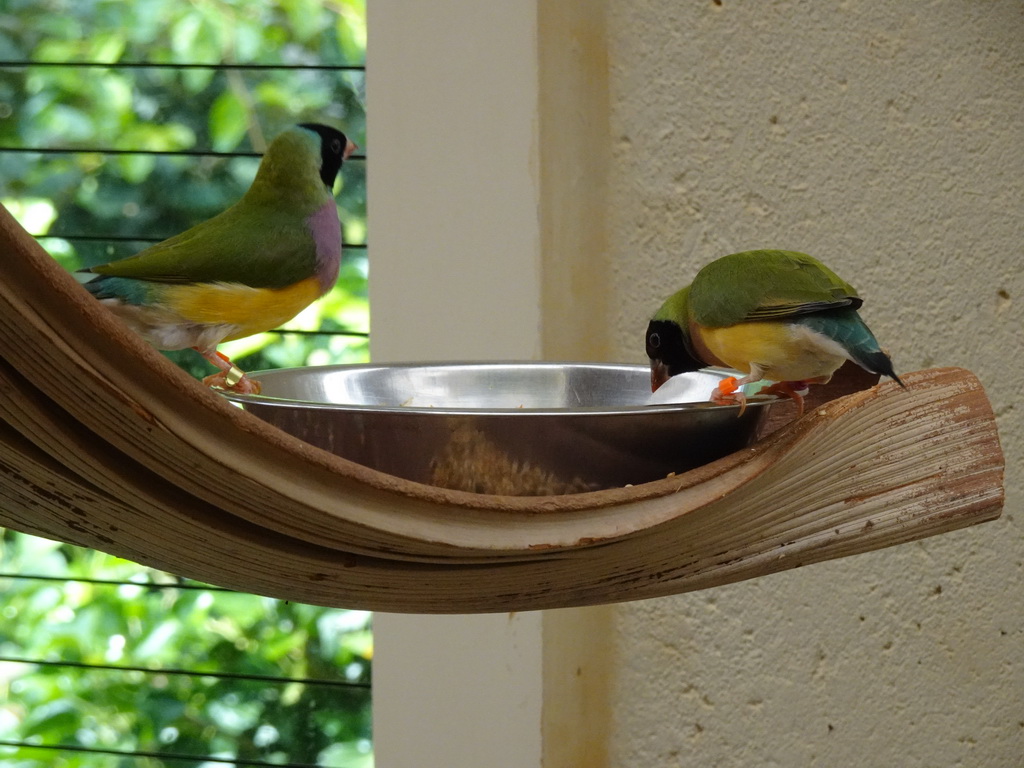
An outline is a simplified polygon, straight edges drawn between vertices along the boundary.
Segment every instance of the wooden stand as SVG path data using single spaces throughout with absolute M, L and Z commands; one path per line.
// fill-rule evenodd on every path
M 0 525 L 93 548 L 213 584 L 316 604 L 379 610 L 435 613 L 528 610 L 638 599 L 705 588 L 922 538 L 998 517 L 1003 503 L 1003 460 L 991 408 L 977 378 L 963 369 L 925 370 L 905 376 L 906 392 L 890 382 L 825 403 L 747 449 L 682 475 L 634 487 L 565 496 L 525 497 L 478 495 L 421 485 L 373 471 L 314 448 L 239 410 L 165 360 L 96 302 L 0 207 Z

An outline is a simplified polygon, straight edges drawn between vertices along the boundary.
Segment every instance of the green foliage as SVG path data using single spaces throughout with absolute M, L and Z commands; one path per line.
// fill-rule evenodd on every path
M 0 541 L 0 561 L 5 572 L 136 582 L 118 585 L 13 578 L 0 581 L 0 657 L 61 662 L 57 665 L 0 662 L 0 739 L 124 751 L 220 756 L 243 759 L 359 767 L 371 766 L 369 689 L 372 648 L 368 613 L 328 609 L 206 588 L 110 556 L 8 531 Z M 97 756 L 67 753 L 59 763 L 70 768 L 96 768 Z M 0 762 L 15 766 L 33 750 L 0 747 Z M 258 679 L 223 677 L 225 671 Z M 63 666 L 67 661 L 100 668 Z M 164 765 L 157 758 L 145 765 Z
M 306 67 L 362 65 L 366 44 L 364 0 L 6 0 L 0 4 L 0 60 L 34 64 L 0 66 L 0 147 L 35 151 L 0 151 L 0 200 L 69 271 L 129 255 L 221 211 L 240 197 L 254 176 L 259 154 L 277 133 L 296 122 L 313 121 L 338 125 L 365 150 L 364 80 L 362 71 Z M 332 610 L 205 588 L 102 554 L 8 532 L 0 537 L 0 567 L 4 572 L 145 582 L 119 586 L 56 580 L 0 579 L 0 656 L 136 669 L 98 669 L 0 661 L 0 740 L 91 747 L 92 755 L 0 747 L 0 764 L 14 768 L 45 765 L 72 768 L 214 766 L 199 760 L 117 757 L 104 749 L 369 768 L 369 680 L 372 646 L 368 613 Z M 302 330 L 368 329 L 367 264 L 365 244 L 366 198 L 364 163 L 353 157 L 335 190 L 347 245 L 337 288 L 287 326 Z M 362 338 L 267 334 L 236 341 L 222 348 L 246 370 L 367 360 L 367 342 Z M 194 352 L 169 354 L 197 377 L 213 372 Z M 237 680 L 224 672 L 298 680 Z M 139 62 L 213 67 L 123 66 Z M 242 153 L 234 157 L 200 156 L 202 152 Z

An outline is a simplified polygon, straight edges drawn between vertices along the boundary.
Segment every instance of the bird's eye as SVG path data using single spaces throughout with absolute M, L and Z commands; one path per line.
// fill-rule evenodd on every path
M 649 334 L 648 342 L 651 347 L 656 349 L 660 347 L 661 340 L 660 339 L 660 335 L 656 332 Z
M 340 139 L 334 139 L 331 144 L 331 150 L 333 154 L 340 154 L 342 148 Z

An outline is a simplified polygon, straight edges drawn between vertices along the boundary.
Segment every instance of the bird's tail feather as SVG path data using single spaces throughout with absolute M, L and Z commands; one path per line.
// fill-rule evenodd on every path
M 897 382 L 901 387 L 906 388 L 895 372 L 890 357 L 880 349 L 872 351 L 865 350 L 857 352 L 851 349 L 851 355 L 857 364 L 869 371 L 887 376 Z
M 802 317 L 799 321 L 831 339 L 841 346 L 853 361 L 866 370 L 893 378 L 901 387 L 905 386 L 896 374 L 891 360 L 887 353 L 883 351 L 874 335 L 855 310 L 849 309 L 841 309 L 836 311 Z
M 87 281 L 83 285 L 92 295 L 101 300 L 114 299 L 126 304 L 145 305 L 151 298 L 152 286 L 145 281 L 105 275 L 97 275 L 91 280 Z

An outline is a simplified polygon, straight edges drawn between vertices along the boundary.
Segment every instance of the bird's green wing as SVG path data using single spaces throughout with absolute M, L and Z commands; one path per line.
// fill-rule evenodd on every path
M 840 307 L 858 308 L 862 302 L 853 287 L 811 256 L 797 252 L 772 250 L 757 250 L 732 254 L 710 263 L 698 273 L 691 287 L 689 298 L 691 316 L 699 324 L 706 327 L 723 327 L 746 321 L 789 317 Z
M 170 283 L 215 282 L 239 282 L 258 288 L 282 288 L 313 276 L 316 264 L 316 244 L 308 226 L 301 216 L 281 211 L 272 206 L 237 205 L 182 233 L 144 250 L 132 257 L 94 267 L 88 270 L 103 275 Z

